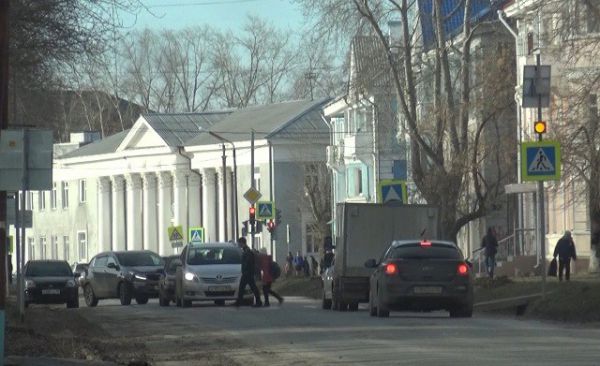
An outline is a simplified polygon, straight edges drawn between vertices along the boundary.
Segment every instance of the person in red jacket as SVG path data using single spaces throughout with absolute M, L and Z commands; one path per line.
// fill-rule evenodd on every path
M 281 296 L 271 289 L 272 284 L 274 281 L 272 274 L 272 270 L 271 266 L 272 260 L 272 256 L 268 255 L 265 248 L 261 248 L 259 256 L 259 260 L 261 273 L 261 279 L 264 297 L 264 306 L 266 307 L 270 306 L 269 297 L 269 293 L 278 300 L 280 305 L 282 304 L 284 300 L 282 296 Z

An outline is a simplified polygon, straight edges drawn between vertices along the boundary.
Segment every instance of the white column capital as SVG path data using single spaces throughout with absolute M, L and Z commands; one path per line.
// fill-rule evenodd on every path
M 157 174 L 158 180 L 158 184 L 159 184 L 161 188 L 170 187 L 172 183 L 172 176 L 170 172 L 160 172 Z
M 213 186 L 215 185 L 214 174 L 216 173 L 216 169 L 212 168 L 204 168 L 202 172 L 202 184 L 205 186 Z
M 174 186 L 179 187 L 185 187 L 187 184 L 187 175 L 190 173 L 186 171 L 176 170 L 172 172 L 173 182 Z
M 112 187 L 112 191 L 115 192 L 120 192 L 124 191 L 125 185 L 125 180 L 123 176 L 118 175 L 116 176 L 111 176 Z
M 199 187 L 201 183 L 201 178 L 199 174 L 195 171 L 192 171 L 188 177 L 188 186 L 193 187 Z
M 130 173 L 132 174 L 126 174 L 125 177 L 126 182 L 128 190 L 129 189 L 141 189 L 142 185 L 141 175 L 134 173 Z
M 157 179 L 155 174 L 153 173 L 147 173 L 143 174 L 143 183 L 144 189 L 148 190 L 155 189 L 157 186 Z
M 108 177 L 100 177 L 97 179 L 98 189 L 100 193 L 106 193 L 110 192 L 111 186 L 111 179 Z

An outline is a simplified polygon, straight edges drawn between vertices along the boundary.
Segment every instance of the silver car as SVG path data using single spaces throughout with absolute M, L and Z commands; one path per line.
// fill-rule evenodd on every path
M 237 300 L 239 284 L 241 277 L 241 266 L 242 250 L 232 243 L 205 243 L 201 244 L 188 244 L 181 253 L 182 265 L 177 269 L 175 298 L 178 306 L 187 307 L 191 306 L 192 301 L 212 301 L 218 305 L 224 305 L 226 300 Z M 244 293 L 244 301 L 252 301 L 251 293 Z

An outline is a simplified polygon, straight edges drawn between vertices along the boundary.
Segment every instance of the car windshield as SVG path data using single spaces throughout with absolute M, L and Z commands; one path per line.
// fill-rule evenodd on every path
M 430 246 L 422 247 L 419 242 L 413 244 L 403 245 L 399 247 L 393 248 L 388 258 L 397 259 L 449 259 L 462 260 L 462 254 L 457 248 L 447 245 L 439 245 L 433 244 Z
M 233 247 L 229 248 L 201 247 L 189 247 L 188 252 L 187 263 L 191 265 L 200 265 L 223 264 L 241 264 L 241 250 Z
M 153 253 L 147 252 L 125 252 L 123 253 L 117 253 L 116 255 L 120 265 L 125 266 L 160 266 L 164 265 L 163 259 L 157 255 Z
M 27 266 L 26 276 L 31 277 L 66 277 L 73 276 L 70 266 L 65 262 L 30 262 Z

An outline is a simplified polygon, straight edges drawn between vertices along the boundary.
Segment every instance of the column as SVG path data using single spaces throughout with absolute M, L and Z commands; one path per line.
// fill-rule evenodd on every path
M 202 226 L 201 217 L 201 196 L 200 198 L 201 180 L 200 176 L 196 171 L 192 171 L 188 177 L 188 208 L 189 226 L 192 227 Z
M 111 190 L 111 183 L 109 177 L 101 177 L 97 179 L 98 191 L 98 248 L 99 252 L 110 251 L 111 249 L 111 214 L 110 210 Z M 77 248 L 76 244 L 77 240 L 70 244 L 72 248 Z
M 235 214 L 233 211 L 234 206 L 233 203 L 234 198 L 233 193 L 233 179 L 232 170 L 229 168 L 226 169 L 227 182 L 226 186 L 227 192 L 227 226 L 228 224 L 227 231 L 227 240 L 233 240 L 237 239 L 234 234 L 235 225 L 234 221 Z
M 142 182 L 139 174 L 128 174 L 125 176 L 126 184 L 126 198 L 127 202 L 126 209 L 127 237 L 127 246 L 128 250 L 142 250 L 142 217 L 141 194 Z
M 224 216 L 225 212 L 225 201 L 223 198 L 226 187 L 225 183 L 227 175 L 223 172 L 222 168 L 218 170 L 218 194 L 217 198 L 218 206 L 218 241 L 226 241 L 228 238 L 225 228 L 227 220 Z
M 172 178 L 170 173 L 166 172 L 160 172 L 158 175 L 158 183 L 159 187 L 158 196 L 158 234 L 159 254 L 163 256 L 168 255 L 174 252 L 170 245 L 167 228 L 171 226 L 172 210 L 172 202 L 171 198 L 172 188 Z
M 182 226 L 183 232 L 182 231 L 183 238 L 183 242 L 187 244 L 188 229 L 187 206 L 188 206 L 186 198 L 187 198 L 187 172 L 179 171 L 175 171 L 172 173 L 173 177 L 174 200 L 173 205 L 173 217 L 175 226 Z
M 153 251 L 158 253 L 159 250 L 158 245 L 158 228 L 159 226 L 157 220 L 157 177 L 153 174 L 145 174 L 143 178 L 143 237 L 144 249 Z
M 203 170 L 202 175 L 202 218 L 203 226 L 205 229 L 205 237 L 206 241 L 217 241 L 217 222 L 216 218 L 217 212 L 216 204 L 215 179 L 215 169 L 209 168 Z
M 111 176 L 112 184 L 112 250 L 121 251 L 126 250 L 125 220 L 124 217 L 124 196 L 125 182 L 123 176 Z

